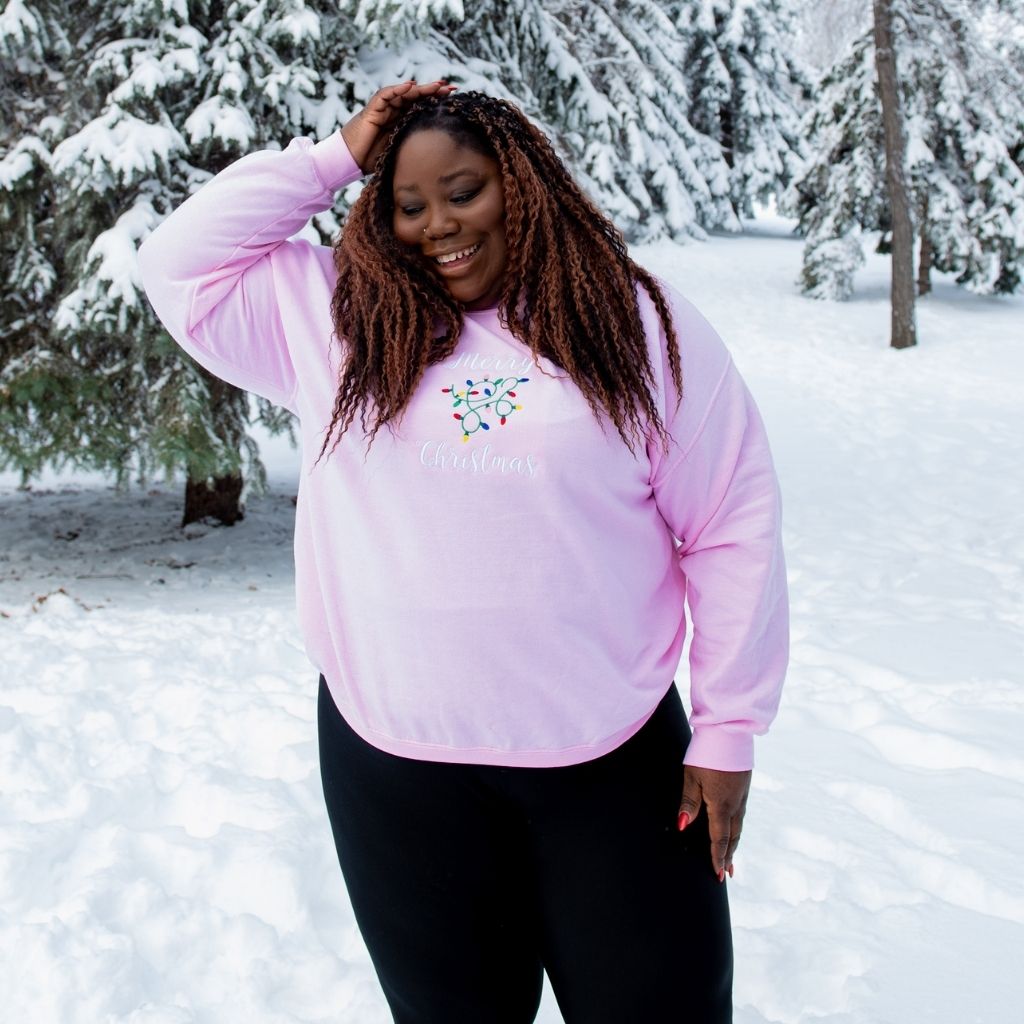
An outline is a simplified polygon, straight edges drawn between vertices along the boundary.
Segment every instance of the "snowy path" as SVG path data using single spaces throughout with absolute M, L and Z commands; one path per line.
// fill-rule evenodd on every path
M 811 303 L 794 292 L 800 248 L 772 222 L 760 222 L 756 233 L 695 246 L 647 246 L 638 257 L 684 289 L 726 337 L 765 414 L 783 483 L 794 616 L 793 663 L 780 719 L 759 746 L 755 786 L 731 892 L 737 945 L 736 1024 L 819 1022 L 823 1024 L 998 1024 L 1021 1019 L 1024 931 L 1024 410 L 1024 300 L 977 299 L 943 281 L 919 311 L 920 349 L 899 354 L 886 349 L 885 262 L 872 257 L 851 304 Z M 276 487 L 232 530 L 180 529 L 177 487 L 120 496 L 93 480 L 65 480 L 21 494 L 0 477 L 0 986 L 4 1020 L 37 1024 L 210 1024 L 389 1020 L 341 885 L 321 800 L 315 760 L 314 679 L 298 641 L 292 606 L 291 531 L 294 455 L 276 448 L 270 459 Z M 561 1020 L 547 992 L 539 1021 Z

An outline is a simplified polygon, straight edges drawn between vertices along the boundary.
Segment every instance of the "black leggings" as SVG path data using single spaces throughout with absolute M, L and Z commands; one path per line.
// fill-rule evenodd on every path
M 318 708 L 321 773 L 325 798 L 341 866 L 359 927 L 397 1024 L 528 1024 L 536 1017 L 545 969 L 566 1024 L 727 1024 L 731 1019 L 732 945 L 726 890 L 711 868 L 706 811 L 681 834 L 674 824 L 681 792 L 682 757 L 691 734 L 674 684 L 643 729 L 614 751 L 582 764 L 553 768 L 513 768 L 422 761 L 391 755 L 365 742 L 344 722 L 321 676 Z

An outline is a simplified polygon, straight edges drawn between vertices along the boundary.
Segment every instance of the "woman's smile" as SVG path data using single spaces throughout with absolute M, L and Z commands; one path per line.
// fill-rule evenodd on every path
M 480 250 L 483 243 L 479 242 L 471 246 L 432 257 L 439 266 L 440 272 L 446 276 L 452 276 L 462 271 L 473 259 Z
M 455 252 L 443 253 L 439 256 L 433 258 L 443 267 L 450 270 L 454 270 L 458 266 L 463 266 L 479 252 L 483 242 L 477 242 L 475 246 L 470 246 L 466 249 L 460 249 Z

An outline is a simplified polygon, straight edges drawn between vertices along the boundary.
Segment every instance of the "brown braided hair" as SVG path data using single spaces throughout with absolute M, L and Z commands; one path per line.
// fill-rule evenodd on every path
M 649 422 L 667 450 L 667 433 L 653 398 L 654 379 L 636 295 L 637 282 L 644 286 L 654 303 L 667 337 L 671 371 L 678 395 L 683 394 L 679 350 L 667 302 L 654 276 L 630 259 L 621 233 L 581 190 L 543 133 L 511 103 L 475 91 L 420 99 L 398 121 L 365 188 L 352 206 L 334 250 L 338 279 L 331 307 L 335 330 L 345 349 L 331 421 L 317 462 L 337 431 L 332 453 L 357 413 L 369 447 L 380 427 L 400 418 L 427 366 L 452 355 L 461 332 L 463 307 L 427 267 L 419 253 L 398 241 L 393 232 L 393 175 L 400 145 L 416 130 L 441 129 L 463 145 L 498 161 L 504 196 L 507 266 L 499 308 L 499 321 L 537 357 L 543 356 L 566 372 L 582 392 L 599 422 L 607 413 L 632 453 Z

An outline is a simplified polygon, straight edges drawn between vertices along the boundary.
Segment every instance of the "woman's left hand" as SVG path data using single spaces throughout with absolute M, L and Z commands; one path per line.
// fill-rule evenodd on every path
M 681 830 L 697 817 L 702 803 L 706 804 L 710 830 L 712 867 L 719 880 L 724 881 L 725 873 L 733 875 L 732 857 L 739 841 L 752 775 L 751 771 L 723 771 L 684 764 L 683 794 L 679 809 L 679 826 Z

